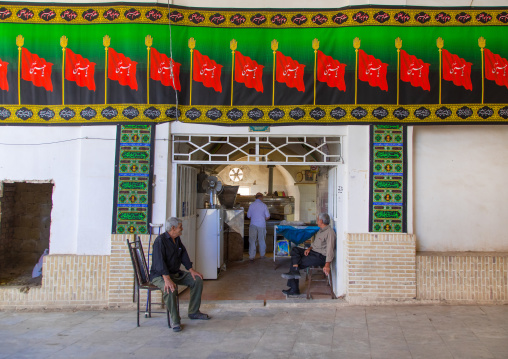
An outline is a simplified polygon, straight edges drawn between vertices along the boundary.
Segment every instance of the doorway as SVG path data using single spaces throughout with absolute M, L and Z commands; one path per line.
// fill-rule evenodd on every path
M 177 175 L 185 168 L 192 168 L 196 174 L 203 173 L 207 176 L 216 176 L 223 186 L 236 186 L 243 191 L 237 197 L 233 207 L 242 208 L 245 214 L 256 193 L 261 192 L 269 202 L 285 202 L 282 206 L 272 205 L 271 217 L 267 226 L 267 259 L 258 259 L 259 255 L 254 262 L 249 262 L 247 252 L 248 221 L 243 214 L 243 231 L 238 235 L 243 241 L 243 245 L 228 245 L 230 238 L 226 238 L 224 265 L 217 268 L 220 273 L 217 281 L 205 281 L 204 299 L 212 300 L 257 299 L 272 300 L 276 299 L 283 300 L 287 298 L 280 291 L 285 288 L 286 281 L 279 275 L 286 271 L 289 265 L 289 258 L 276 258 L 278 270 L 274 270 L 273 245 L 273 226 L 283 220 L 305 224 L 315 224 L 317 215 L 322 211 L 329 213 L 335 226 L 338 219 L 336 207 L 338 203 L 335 192 L 337 167 L 343 163 L 341 151 L 341 136 L 268 136 L 264 135 L 234 136 L 191 135 L 179 134 L 173 136 L 172 167 L 173 165 L 172 193 L 180 193 L 183 179 Z M 182 214 L 182 201 L 176 196 L 171 196 L 171 215 Z M 208 194 L 200 197 L 196 186 L 196 208 L 209 206 L 213 204 Z M 191 243 L 187 244 L 195 247 L 196 238 L 187 238 Z M 200 220 L 195 218 L 197 228 Z

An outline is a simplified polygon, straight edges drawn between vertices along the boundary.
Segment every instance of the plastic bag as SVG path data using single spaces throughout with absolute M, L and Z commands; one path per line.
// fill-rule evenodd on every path
M 34 266 L 32 274 L 32 278 L 34 278 L 38 277 L 42 275 L 43 257 L 49 254 L 49 250 L 47 249 L 46 248 L 44 252 L 41 256 L 39 260 L 35 266 Z

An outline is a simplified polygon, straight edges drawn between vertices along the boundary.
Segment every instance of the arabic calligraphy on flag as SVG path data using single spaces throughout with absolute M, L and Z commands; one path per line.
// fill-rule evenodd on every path
M 174 61 L 166 55 L 157 51 L 153 46 L 150 50 L 150 78 L 156 81 L 160 81 L 164 86 L 171 86 L 176 90 L 181 91 L 181 86 L 179 77 L 181 64 Z
M 257 62 L 246 56 L 245 56 L 238 51 L 236 51 L 235 62 L 235 80 L 240 83 L 244 83 L 246 87 L 250 88 L 254 88 L 257 92 L 263 92 L 263 87 L 262 78 L 263 70 L 264 66 L 258 64 Z
M 32 82 L 35 86 L 40 87 L 44 87 L 48 91 L 53 91 L 53 87 L 51 79 L 51 75 L 52 69 L 53 64 L 48 62 L 44 59 L 35 54 L 33 54 L 24 47 L 22 50 L 22 78 L 23 80 Z
M 400 68 L 400 80 L 411 83 L 412 86 L 416 87 L 420 87 L 424 90 L 430 91 L 429 70 L 430 64 L 426 63 L 422 60 L 417 58 L 413 55 L 409 55 L 406 51 L 402 50 L 400 52 L 401 57 Z
M 451 53 L 445 49 L 442 50 L 443 58 L 443 79 L 448 81 L 452 81 L 456 86 L 462 86 L 469 90 L 473 90 L 471 79 L 471 69 L 472 63 L 468 62 L 457 55 Z
M 201 82 L 205 87 L 209 87 L 213 88 L 216 92 L 222 92 L 221 77 L 221 70 L 223 66 L 210 59 L 208 56 L 203 55 L 198 51 L 194 49 L 193 70 L 193 77 L 194 81 Z
M 344 78 L 345 70 L 346 65 L 341 63 L 330 56 L 325 55 L 322 51 L 318 50 L 317 53 L 317 80 L 321 82 L 326 82 L 328 86 L 332 87 L 336 87 L 342 91 L 346 91 L 346 86 Z
M 7 68 L 9 64 L 8 62 L 2 61 L 0 58 L 0 89 L 7 91 L 9 90 L 9 86 L 7 78 Z
M 281 52 L 278 51 L 276 57 L 276 79 L 278 82 L 285 83 L 288 87 L 292 88 L 296 88 L 298 91 L 305 92 L 305 87 L 303 77 L 305 65 L 299 63 L 295 60 L 288 56 L 284 56 Z
M 363 50 L 359 49 L 359 67 L 358 69 L 359 73 L 358 75 L 360 80 L 363 81 L 368 82 L 370 86 L 379 87 L 381 90 L 388 91 L 388 86 L 386 77 L 388 64 L 383 63 L 381 60 L 375 58 L 374 56 L 366 54 Z
M 95 91 L 96 87 L 94 79 L 95 67 L 96 63 L 92 62 L 78 54 L 75 54 L 71 49 L 67 48 L 65 52 L 65 80 L 76 82 L 77 85 L 81 87 L 86 87 L 90 90 Z
M 485 77 L 489 80 L 495 81 L 497 85 L 504 86 L 508 87 L 508 60 L 504 58 L 497 54 L 492 53 L 489 49 L 484 49 L 485 57 Z
M 128 86 L 134 90 L 138 90 L 138 87 L 136 77 L 136 68 L 137 62 L 133 61 L 129 58 L 122 54 L 117 52 L 113 48 L 109 48 L 108 65 L 108 78 L 112 80 L 117 81 L 124 86 Z

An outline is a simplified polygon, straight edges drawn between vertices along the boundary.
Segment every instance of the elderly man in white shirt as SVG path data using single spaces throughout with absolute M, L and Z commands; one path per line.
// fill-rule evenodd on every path
M 261 258 L 265 258 L 266 248 L 266 244 L 265 240 L 266 236 L 266 221 L 271 217 L 267 206 L 262 202 L 263 198 L 263 194 L 258 192 L 255 196 L 255 201 L 250 205 L 246 216 L 251 220 L 249 228 L 249 257 L 252 262 L 254 260 L 256 253 L 256 240 L 259 244 L 259 250 Z

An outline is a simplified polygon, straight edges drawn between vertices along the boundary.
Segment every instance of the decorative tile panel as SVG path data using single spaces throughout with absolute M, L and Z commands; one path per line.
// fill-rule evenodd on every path
M 148 224 L 151 220 L 152 187 L 154 135 L 155 126 L 147 124 L 129 124 L 127 125 L 119 125 L 117 136 L 116 180 L 113 217 L 113 233 L 124 234 L 148 234 Z
M 370 193 L 370 217 L 369 230 L 372 232 L 406 232 L 406 195 L 407 191 L 406 178 L 406 127 L 399 125 L 393 125 L 371 125 L 371 152 L 370 156 L 371 170 Z

